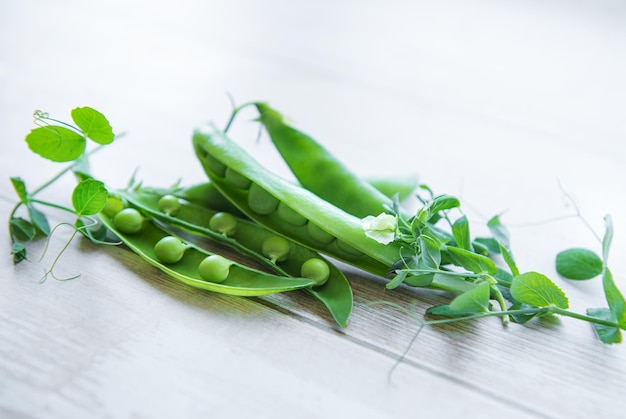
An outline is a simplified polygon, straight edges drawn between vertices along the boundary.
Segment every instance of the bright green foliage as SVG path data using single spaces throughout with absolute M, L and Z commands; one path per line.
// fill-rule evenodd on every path
M 78 184 L 75 188 L 72 195 L 72 203 L 78 217 L 97 214 L 105 207 L 108 197 L 108 193 L 103 183 L 97 180 L 91 179 L 85 179 Z
M 474 313 L 489 312 L 490 287 L 488 282 L 482 282 L 474 288 L 454 298 L 449 306 L 453 311 L 465 313 Z
M 77 107 L 71 111 L 71 117 L 78 127 L 83 131 L 84 135 L 99 144 L 104 145 L 112 143 L 115 137 L 111 126 L 105 116 L 95 109 L 88 107 Z
M 613 317 L 617 322 L 621 328 L 626 329 L 626 303 L 623 296 L 615 284 L 611 271 L 606 269 L 603 276 L 603 287 L 610 311 Z
M 456 220 L 452 225 L 452 232 L 457 246 L 462 249 L 469 251 L 473 251 L 470 234 L 469 223 L 467 217 L 463 215 Z
M 73 130 L 60 126 L 47 125 L 42 127 L 36 128 L 31 131 L 25 139 L 32 151 L 49 160 L 57 162 L 68 162 L 78 159 L 85 151 L 86 140 L 82 135 Z
M 579 248 L 573 248 L 558 253 L 556 259 L 556 266 L 557 272 L 565 278 L 577 280 L 584 280 L 593 278 L 601 274 L 603 270 L 603 262 L 597 254 L 590 250 Z
M 606 344 L 611 344 L 620 343 L 622 340 L 621 332 L 619 328 L 595 323 L 593 325 L 600 340 Z M 604 308 L 590 308 L 586 311 L 589 316 L 608 321 L 615 322 L 616 319 L 610 309 Z
M 568 299 L 562 290 L 547 277 L 545 275 L 535 272 L 528 272 L 518 276 L 513 279 L 510 290 L 513 298 L 522 303 L 535 307 L 542 307 L 555 306 L 562 309 L 567 309 L 569 305 Z
M 28 202 L 28 196 L 25 184 L 23 180 L 19 177 L 10 177 L 11 181 L 14 188 L 21 202 L 25 204 Z

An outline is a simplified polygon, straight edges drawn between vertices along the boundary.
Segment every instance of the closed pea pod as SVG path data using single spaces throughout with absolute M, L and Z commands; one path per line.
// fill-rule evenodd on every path
M 322 146 L 306 134 L 287 124 L 283 116 L 278 112 L 265 103 L 254 103 L 260 114 L 259 120 L 268 132 L 272 141 L 287 164 L 302 186 L 325 200 L 351 214 L 360 218 L 370 215 L 378 215 L 392 205 L 392 200 L 377 189 L 351 172 Z

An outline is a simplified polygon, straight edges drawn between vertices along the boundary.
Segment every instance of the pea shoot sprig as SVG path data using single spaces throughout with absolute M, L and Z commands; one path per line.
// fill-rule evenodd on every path
M 26 141 L 31 150 L 46 159 L 55 162 L 70 162 L 70 164 L 42 185 L 29 192 L 25 182 L 21 177 L 12 177 L 11 182 L 20 200 L 13 208 L 9 217 L 9 231 L 12 244 L 11 252 L 15 264 L 28 259 L 26 245 L 40 235 L 49 237 L 62 225 L 70 226 L 74 231 L 62 250 L 57 255 L 49 268 L 45 270 L 42 281 L 51 276 L 56 279 L 72 279 L 79 275 L 66 278 L 59 278 L 54 274 L 53 269 L 61 255 L 78 232 L 95 242 L 103 243 L 105 230 L 95 228 L 98 224 L 93 216 L 102 210 L 106 202 L 108 193 L 104 184 L 88 175 L 87 156 L 100 148 L 86 152 L 88 139 L 101 146 L 112 143 L 115 138 L 112 128 L 104 115 L 91 107 L 79 107 L 71 110 L 71 117 L 76 126 L 51 118 L 47 112 L 35 111 L 34 115 L 36 127 L 26 137 Z M 37 195 L 69 172 L 73 172 L 80 180 L 71 194 L 71 207 L 37 199 Z M 76 215 L 75 224 L 61 223 L 51 228 L 47 217 L 38 207 L 45 206 Z M 26 209 L 25 216 L 20 216 L 19 212 L 22 207 Z
M 412 311 L 386 301 L 371 303 L 391 305 L 406 312 L 418 321 L 421 326 L 432 325 L 496 316 L 502 317 L 505 324 L 511 319 L 518 324 L 526 323 L 534 318 L 557 315 L 590 322 L 602 342 L 608 344 L 621 343 L 621 330 L 626 328 L 626 301 L 616 285 L 608 265 L 609 249 L 614 232 L 611 215 L 605 217 L 605 231 L 602 241 L 602 257 L 589 249 L 575 248 L 562 251 L 556 257 L 556 271 L 567 280 L 586 280 L 601 276 L 604 292 L 608 307 L 589 308 L 582 314 L 569 310 L 569 300 L 563 290 L 544 274 L 532 271 L 521 273 L 511 251 L 508 231 L 497 216 L 490 219 L 487 225 L 493 237 L 471 240 L 468 219 L 463 213 L 452 222 L 451 215 L 452 210 L 460 210 L 460 202 L 457 198 L 446 195 L 435 196 L 427 186 L 422 186 L 430 195 L 429 200 L 421 199 L 423 205 L 414 217 L 407 219 L 397 210 L 398 204 L 389 209 L 390 214 L 379 215 L 377 224 L 369 220 L 376 228 L 368 230 L 368 235 L 382 243 L 393 240 L 402 243 L 405 251 L 395 269 L 387 288 L 395 288 L 403 283 L 421 287 L 430 287 L 436 279 L 463 278 L 474 285 L 471 289 L 462 292 L 448 304 L 430 307 L 425 313 L 436 320 L 423 320 Z M 507 269 L 497 265 L 492 255 L 500 255 Z M 498 302 L 499 310 L 492 308 L 491 300 Z M 438 224 L 446 224 L 443 229 Z

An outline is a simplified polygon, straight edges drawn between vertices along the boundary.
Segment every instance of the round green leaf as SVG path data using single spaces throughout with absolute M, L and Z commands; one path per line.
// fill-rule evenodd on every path
M 32 151 L 47 159 L 57 162 L 65 162 L 74 160 L 81 156 L 85 149 L 86 139 L 76 132 L 67 128 L 59 126 L 50 125 L 33 129 L 26 137 L 26 141 Z
M 71 110 L 71 116 L 73 120 L 88 138 L 99 144 L 110 144 L 114 139 L 114 134 L 111 125 L 104 115 L 95 109 L 88 107 L 79 107 Z
M 528 272 L 523 274 L 516 276 L 511 283 L 510 292 L 514 299 L 522 303 L 535 307 L 545 307 L 553 305 L 566 310 L 569 306 L 568 299 L 563 291 L 546 276 L 536 272 Z
M 75 187 L 72 196 L 72 204 L 78 216 L 94 215 L 100 212 L 105 206 L 108 195 L 108 193 L 103 183 L 97 180 L 89 178 L 82 181 Z
M 559 274 L 566 278 L 576 280 L 585 280 L 593 278 L 601 274 L 603 270 L 603 262 L 597 254 L 589 250 L 581 248 L 572 248 L 559 253 L 556 258 L 556 269 Z

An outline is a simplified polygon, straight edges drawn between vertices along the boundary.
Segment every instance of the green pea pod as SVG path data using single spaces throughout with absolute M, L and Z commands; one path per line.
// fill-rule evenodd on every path
M 401 202 L 407 199 L 414 192 L 417 187 L 417 179 L 414 177 L 397 177 L 389 178 L 377 177 L 375 178 L 366 178 L 367 182 L 386 196 L 392 199 L 397 196 L 399 201 Z
M 316 283 L 312 280 L 303 278 L 293 278 L 268 274 L 231 261 L 228 275 L 224 281 L 219 283 L 203 280 L 199 273 L 199 265 L 204 259 L 213 254 L 196 246 L 188 245 L 181 260 L 175 263 L 167 264 L 161 262 L 155 254 L 155 245 L 163 238 L 172 234 L 150 221 L 144 222 L 141 230 L 133 234 L 123 233 L 116 228 L 112 218 L 102 213 L 98 215 L 102 221 L 122 242 L 143 259 L 175 279 L 190 286 L 219 293 L 242 296 L 259 296 L 311 287 Z
M 367 182 L 351 172 L 338 160 L 317 142 L 306 134 L 288 125 L 281 114 L 264 103 L 254 103 L 260 114 L 259 121 L 264 125 L 277 149 L 302 186 L 332 204 L 348 213 L 360 218 L 370 215 L 379 215 L 393 205 L 392 200 Z
M 207 125 L 195 130 L 193 138 L 195 151 L 209 178 L 222 193 L 252 219 L 283 236 L 287 237 L 317 251 L 381 276 L 386 276 L 390 268 L 400 257 L 400 244 L 394 242 L 384 245 L 367 236 L 360 220 L 354 216 L 347 213 L 303 188 L 293 184 L 265 169 L 259 163 L 212 125 Z M 227 175 L 230 170 L 251 181 L 247 188 L 242 188 L 232 183 Z
M 313 258 L 321 259 L 328 265 L 330 272 L 328 279 L 321 285 L 305 289 L 325 305 L 335 320 L 340 326 L 345 327 L 352 308 L 353 298 L 351 287 L 345 276 L 336 266 L 313 251 L 294 242 L 289 243 L 289 253 L 287 258 L 280 262 L 274 262 L 263 254 L 263 244 L 276 235 L 260 225 L 244 219 L 236 218 L 236 231 L 230 235 L 226 235 L 215 231 L 210 228 L 210 221 L 219 211 L 190 203 L 182 203 L 174 216 L 165 213 L 159 209 L 159 202 L 166 190 L 152 189 L 135 189 L 126 191 L 118 191 L 117 195 L 149 215 L 169 225 L 174 225 L 188 232 L 228 246 L 242 254 L 250 257 L 259 262 L 279 275 L 294 277 L 301 277 L 301 268 L 304 262 Z M 206 202 L 209 206 L 212 202 Z

